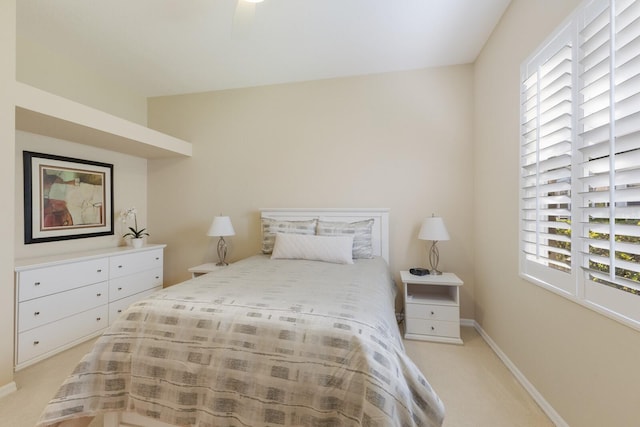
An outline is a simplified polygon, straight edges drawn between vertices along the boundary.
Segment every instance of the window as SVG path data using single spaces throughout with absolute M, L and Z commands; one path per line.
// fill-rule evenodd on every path
M 640 330 L 640 2 L 632 0 L 593 0 L 583 3 L 555 33 L 521 67 L 521 191 L 520 272 L 525 278 Z

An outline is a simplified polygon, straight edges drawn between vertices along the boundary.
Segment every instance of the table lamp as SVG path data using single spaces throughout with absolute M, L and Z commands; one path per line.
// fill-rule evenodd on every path
M 439 261 L 439 252 L 437 246 L 438 241 L 445 241 L 450 239 L 449 235 L 442 218 L 434 216 L 424 219 L 420 229 L 418 238 L 421 240 L 431 240 L 432 244 L 429 253 L 429 259 L 431 268 L 430 270 L 430 274 L 437 275 L 443 274 L 437 269 Z
M 235 233 L 229 216 L 215 216 L 207 234 L 208 236 L 219 237 L 217 248 L 217 251 L 219 262 L 215 265 L 220 266 L 225 266 L 229 264 L 225 261 L 227 253 L 227 245 L 224 239 L 225 236 L 233 236 Z

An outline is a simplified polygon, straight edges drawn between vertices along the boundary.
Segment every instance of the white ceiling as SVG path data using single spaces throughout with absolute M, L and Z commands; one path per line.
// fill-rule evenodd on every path
M 473 62 L 511 0 L 267 0 L 256 5 L 234 0 L 17 0 L 17 33 L 19 37 L 110 77 L 146 96 L 155 96 L 253 86 L 460 64 Z

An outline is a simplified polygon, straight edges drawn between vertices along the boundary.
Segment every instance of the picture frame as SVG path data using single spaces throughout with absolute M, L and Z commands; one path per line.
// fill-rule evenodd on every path
M 114 234 L 113 192 L 113 164 L 27 151 L 23 151 L 24 189 L 24 243 L 28 244 L 111 235 Z

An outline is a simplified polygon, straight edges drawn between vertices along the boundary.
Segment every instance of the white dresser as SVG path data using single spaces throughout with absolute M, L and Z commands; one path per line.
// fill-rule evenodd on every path
M 19 370 L 92 337 L 99 335 L 130 304 L 161 288 L 163 284 L 163 252 L 165 245 L 148 245 L 138 249 L 124 247 L 33 259 L 17 260 L 15 269 L 16 275 L 15 370 Z

